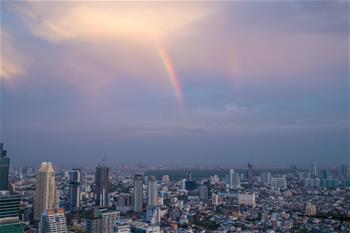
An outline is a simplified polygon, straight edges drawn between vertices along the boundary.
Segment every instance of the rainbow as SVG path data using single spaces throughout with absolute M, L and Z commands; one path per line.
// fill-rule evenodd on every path
M 160 57 L 162 61 L 166 71 L 167 71 L 170 82 L 175 94 L 179 105 L 182 110 L 184 107 L 184 100 L 182 92 L 180 80 L 178 78 L 176 74 L 174 66 L 170 57 L 164 48 L 159 48 L 159 51 Z

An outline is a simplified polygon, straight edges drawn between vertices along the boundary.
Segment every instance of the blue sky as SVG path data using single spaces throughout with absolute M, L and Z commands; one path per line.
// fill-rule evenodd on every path
M 96 2 L 2 2 L 1 53 L 1 136 L 15 164 L 36 164 L 47 159 L 59 165 L 94 165 L 106 154 L 111 164 L 128 163 L 191 164 L 241 166 L 250 161 L 259 166 L 300 165 L 317 162 L 323 165 L 335 165 L 349 162 L 349 7 L 346 1 L 299 2 L 252 1 L 246 2 L 197 3 L 193 2 L 172 3 Z M 184 106 L 180 105 L 179 94 L 183 97 Z M 160 50 L 165 51 L 167 58 L 161 57 Z

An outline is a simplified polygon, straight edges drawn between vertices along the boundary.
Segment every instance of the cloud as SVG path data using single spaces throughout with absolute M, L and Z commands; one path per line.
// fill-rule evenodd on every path
M 4 80 L 7 79 L 13 78 L 24 73 L 24 67 L 23 60 L 20 56 L 18 52 L 15 48 L 13 39 L 10 33 L 3 28 L 2 28 L 0 33 L 1 43 L 0 51 L 1 51 L 0 75 L 0 79 Z
M 75 2 L 65 2 L 60 4 L 40 2 L 31 2 L 21 6 L 17 5 L 17 10 L 26 20 L 34 34 L 39 36 L 52 42 L 60 42 L 68 40 L 87 41 L 100 43 L 103 40 L 112 41 L 117 38 L 142 43 L 146 42 L 151 43 L 157 43 L 164 37 L 169 36 L 176 31 L 181 29 L 187 25 L 208 15 L 209 9 L 203 7 L 197 4 L 181 4 L 163 3 L 159 4 L 147 3 L 119 2 L 91 2 L 87 3 Z

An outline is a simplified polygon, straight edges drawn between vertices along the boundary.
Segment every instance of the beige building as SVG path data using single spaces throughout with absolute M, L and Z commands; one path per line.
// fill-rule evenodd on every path
M 43 162 L 37 173 L 36 188 L 35 202 L 34 215 L 34 220 L 40 220 L 41 215 L 45 210 L 49 209 L 53 209 L 58 207 L 58 194 L 56 185 L 55 180 L 55 172 L 51 162 Z
M 239 193 L 238 196 L 238 204 L 241 205 L 255 206 L 256 205 L 255 194 L 256 193 L 246 192 L 244 193 Z
M 44 211 L 41 215 L 40 223 L 39 226 L 38 233 L 67 233 L 67 229 L 65 213 L 63 208 L 59 208 L 61 209 L 48 209 Z
M 317 212 L 317 210 L 316 205 L 310 203 L 306 206 L 305 215 L 310 216 L 315 216 Z

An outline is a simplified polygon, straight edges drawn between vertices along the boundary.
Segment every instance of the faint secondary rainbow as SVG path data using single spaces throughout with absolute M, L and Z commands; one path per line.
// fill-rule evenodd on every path
M 159 53 L 164 66 L 168 74 L 168 76 L 170 80 L 171 85 L 175 93 L 180 108 L 183 108 L 184 106 L 184 100 L 181 87 L 181 84 L 176 74 L 174 66 L 170 57 L 164 48 L 159 48 Z

